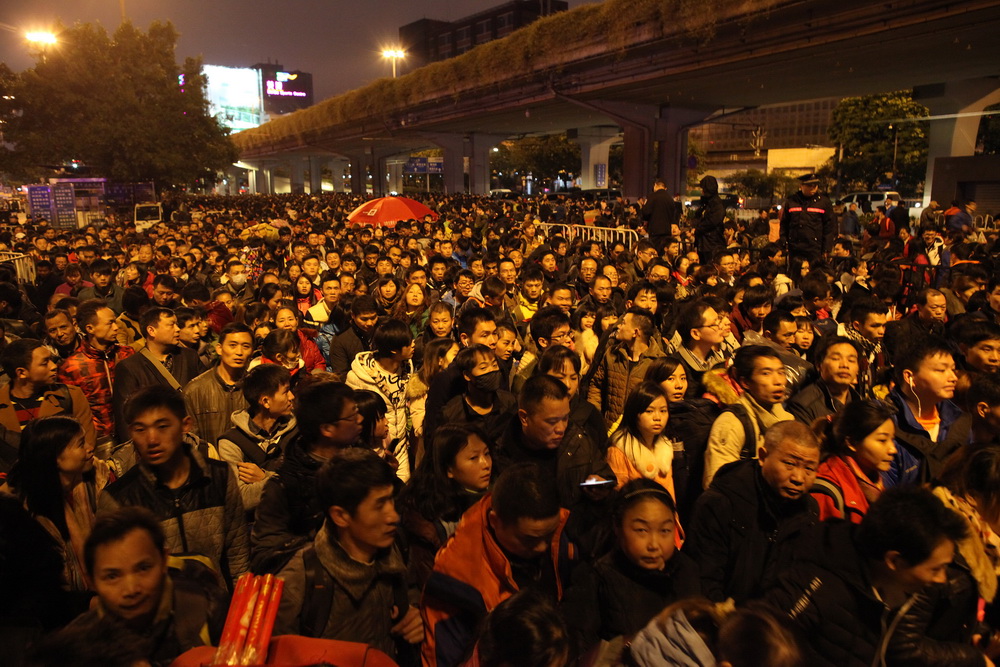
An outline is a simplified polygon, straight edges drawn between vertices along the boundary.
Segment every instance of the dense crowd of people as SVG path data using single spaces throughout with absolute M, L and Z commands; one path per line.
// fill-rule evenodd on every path
M 0 244 L 33 259 L 34 278 L 0 263 L 0 580 L 5 596 L 0 625 L 6 665 L 169 664 L 187 649 L 218 642 L 234 581 L 245 572 L 276 574 L 286 582 L 274 632 L 368 644 L 404 666 L 711 665 L 989 665 L 1000 652 L 996 600 L 1000 555 L 1000 275 L 993 239 L 975 234 L 965 206 L 912 219 L 899 202 L 862 223 L 855 210 L 836 211 L 809 175 L 785 203 L 747 222 L 728 218 L 713 177 L 705 177 L 697 210 L 688 213 L 658 182 L 648 199 L 586 206 L 571 200 L 428 196 L 434 216 L 376 228 L 346 222 L 357 198 L 335 194 L 187 198 L 172 203 L 172 220 L 143 231 L 116 223 L 64 231 L 38 219 L 0 231 Z M 638 243 L 593 241 L 584 223 L 637 229 Z

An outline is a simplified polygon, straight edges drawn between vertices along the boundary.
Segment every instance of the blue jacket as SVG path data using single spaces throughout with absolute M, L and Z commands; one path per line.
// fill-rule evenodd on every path
M 918 423 L 898 386 L 891 391 L 888 398 L 897 407 L 897 413 L 892 417 L 897 429 L 895 439 L 897 452 L 890 470 L 884 476 L 886 487 L 899 485 L 923 483 L 935 477 L 944 461 L 954 448 L 949 444 L 957 438 L 961 440 L 961 434 L 952 432 L 952 428 L 962 413 L 960 409 L 950 400 L 941 401 L 937 406 L 941 421 L 937 439 L 932 441 L 927 431 Z

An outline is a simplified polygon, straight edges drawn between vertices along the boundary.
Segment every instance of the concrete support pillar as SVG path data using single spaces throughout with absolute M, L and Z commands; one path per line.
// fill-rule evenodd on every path
M 457 194 L 466 192 L 465 183 L 465 136 L 456 134 L 437 133 L 430 135 L 424 135 L 432 142 L 444 150 L 443 169 L 444 190 L 446 194 Z
M 625 124 L 624 129 L 623 182 L 622 194 L 632 201 L 647 194 L 652 188 L 653 173 L 652 148 L 652 128 L 646 125 L 632 124 Z
M 493 148 L 507 137 L 504 135 L 496 135 L 480 133 L 470 135 L 469 149 L 470 153 L 469 168 L 469 189 L 471 193 L 479 195 L 488 194 L 491 188 L 491 175 L 490 160 Z
M 305 159 L 300 156 L 294 156 L 289 160 L 290 188 L 292 194 L 305 194 Z
M 981 117 L 977 114 L 989 106 L 1000 102 L 1000 87 L 994 78 L 984 78 L 950 82 L 914 88 L 913 99 L 928 107 L 931 116 L 951 116 L 930 120 L 929 145 L 926 176 L 924 186 L 924 206 L 928 205 L 932 197 L 945 207 L 950 200 L 960 196 L 957 192 L 934 191 L 934 173 L 936 157 L 958 157 L 974 155 Z
M 260 184 L 261 176 L 259 169 L 253 168 L 248 168 L 248 187 L 250 194 L 260 194 L 261 192 Z
M 670 193 L 683 195 L 686 189 L 688 154 L 688 132 L 690 127 L 706 119 L 713 112 L 702 110 L 688 109 L 672 107 L 666 107 L 661 109 L 657 130 L 658 145 L 657 150 L 657 177 L 664 181 Z
M 350 182 L 351 184 L 351 193 L 357 195 L 364 195 L 368 193 L 367 182 L 367 156 L 363 153 L 349 155 Z
M 344 174 L 347 172 L 349 161 L 343 158 L 336 158 L 328 162 L 331 173 L 333 191 L 339 193 L 345 192 L 345 183 Z
M 327 158 L 319 156 L 311 156 L 308 158 L 309 172 L 309 190 L 310 194 L 319 194 L 322 190 L 322 170 L 327 162 Z
M 711 110 L 698 110 L 601 100 L 584 102 L 579 100 L 570 100 L 575 103 L 604 113 L 622 126 L 624 134 L 623 196 L 633 200 L 646 195 L 651 190 L 654 177 L 663 179 L 672 195 L 683 191 L 686 166 L 686 127 L 711 115 Z M 658 169 L 654 170 L 653 150 L 655 141 L 660 143 L 657 151 Z
M 610 146 L 621 140 L 621 132 L 618 127 L 604 127 L 585 128 L 578 130 L 574 139 L 581 149 L 581 189 L 608 188 L 608 167 Z
M 404 185 L 403 171 L 406 161 L 406 156 L 397 155 L 386 159 L 387 173 L 387 179 L 386 183 L 387 193 L 393 193 L 402 194 Z
M 274 168 L 272 164 L 263 164 L 258 168 L 257 175 L 257 194 L 274 194 Z

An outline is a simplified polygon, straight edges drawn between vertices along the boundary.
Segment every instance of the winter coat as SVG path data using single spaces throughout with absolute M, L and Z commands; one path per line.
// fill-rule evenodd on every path
M 872 495 L 880 493 L 884 486 L 881 480 L 876 484 L 866 479 L 860 479 L 863 475 L 855 462 L 848 457 L 831 456 L 819 466 L 811 494 L 817 503 L 820 520 L 837 519 L 844 519 L 854 523 L 860 523 L 863 517 L 867 513 L 870 503 L 863 490 L 862 484 L 866 485 Z
M 237 482 L 237 476 L 228 463 L 208 459 L 192 444 L 192 438 L 186 437 L 182 446 L 190 461 L 189 477 L 179 489 L 170 489 L 158 480 L 153 470 L 142 460 L 115 482 L 107 486 L 99 499 L 99 510 L 101 514 L 113 511 L 121 506 L 142 506 L 152 511 L 162 524 L 167 540 L 166 544 L 172 553 L 199 553 L 211 559 L 216 569 L 233 582 L 248 569 L 249 552 L 248 531 L 244 509 Z
M 681 205 L 674 201 L 665 188 L 653 191 L 642 208 L 641 214 L 647 223 L 647 231 L 650 236 L 662 236 L 671 234 L 672 224 L 679 222 L 681 211 Z
M 124 407 L 128 398 L 145 386 L 156 385 L 171 386 L 168 382 L 152 363 L 144 354 L 139 353 L 131 356 L 117 364 L 115 370 L 112 403 L 116 430 L 119 442 L 125 442 L 130 439 L 128 425 L 124 423 Z M 205 370 L 196 351 L 181 347 L 176 348 L 173 353 L 171 373 L 181 388 L 185 387 L 188 383 Z
M 839 413 L 845 405 L 835 402 L 825 382 L 820 379 L 797 391 L 785 404 L 785 408 L 797 420 L 811 427 L 815 420 Z M 849 393 L 848 402 L 860 400 L 861 396 L 852 388 Z
M 126 313 L 122 313 L 116 319 L 118 326 L 117 341 L 119 345 L 129 347 L 136 351 L 142 348 L 145 344 L 145 339 L 138 321 L 129 317 Z
M 511 418 L 517 414 L 517 399 L 515 395 L 502 389 L 496 392 L 493 407 L 490 413 L 483 415 L 475 412 L 466 403 L 464 394 L 454 397 L 444 406 L 442 413 L 442 423 L 453 425 L 464 425 L 477 427 L 485 435 L 487 444 L 498 441 Z
M 94 418 L 97 438 L 114 438 L 115 430 L 113 415 L 113 390 L 116 365 L 134 354 L 134 350 L 128 346 L 113 344 L 106 350 L 98 350 L 87 342 L 83 342 L 80 347 L 63 362 L 58 371 L 58 381 L 78 387 L 89 401 Z
M 947 612 L 947 607 L 957 604 L 974 607 L 975 594 L 960 590 L 962 585 L 950 571 L 948 583 L 931 585 L 912 596 L 897 610 L 890 610 L 876 596 L 865 562 L 856 542 L 857 526 L 845 521 L 829 521 L 819 525 L 797 556 L 795 563 L 783 573 L 778 584 L 766 596 L 769 603 L 789 616 L 799 632 L 800 646 L 806 651 L 805 664 L 835 667 L 867 667 L 881 664 L 907 666 L 972 667 L 984 664 L 982 653 L 954 632 L 944 632 L 930 616 Z M 884 652 L 884 661 L 878 657 Z
M 631 393 L 643 380 L 652 361 L 666 356 L 658 340 L 652 339 L 647 349 L 641 353 L 638 360 L 633 362 L 630 358 L 630 352 L 626 344 L 620 343 L 609 349 L 599 363 L 588 390 L 588 401 L 602 412 L 606 423 L 609 427 L 622 416 L 626 400 Z
M 707 489 L 715 474 L 723 465 L 741 459 L 749 444 L 750 458 L 755 459 L 768 429 L 775 423 L 794 419 L 779 403 L 766 410 L 748 393 L 744 393 L 734 406 L 742 410 L 753 429 L 753 434 L 747 433 L 742 420 L 734 411 L 723 411 L 716 419 L 711 428 L 705 453 L 705 465 L 703 479 L 703 487 Z
M 714 176 L 704 176 L 699 184 L 703 192 L 701 199 L 701 205 L 695 225 L 695 244 L 698 252 L 703 261 L 714 262 L 716 253 L 724 249 L 726 245 L 724 234 L 725 207 L 718 193 L 718 183 Z
M 217 575 L 199 561 L 169 558 L 167 576 L 156 613 L 148 626 L 135 632 L 147 642 L 148 652 L 143 655 L 153 667 L 166 667 L 185 651 L 198 646 L 210 646 L 220 641 L 229 605 L 229 596 L 225 589 L 217 583 Z M 80 616 L 70 624 L 69 629 L 90 627 L 99 618 L 111 615 L 97 598 L 96 607 Z
M 487 517 L 492 506 L 492 497 L 487 495 L 464 514 L 453 536 L 438 554 L 431 574 L 424 589 L 420 607 L 425 629 L 425 640 L 422 647 L 423 664 L 450 667 L 458 665 L 473 645 L 478 624 L 493 608 L 519 591 L 509 560 L 489 529 Z M 570 567 L 576 559 L 575 546 L 568 541 L 565 531 L 569 511 L 561 509 L 559 524 L 552 537 L 548 553 L 555 576 L 557 597 L 561 599 L 570 577 Z
M 897 452 L 890 470 L 885 476 L 886 486 L 921 483 L 938 478 L 949 456 L 969 441 L 970 421 L 961 419 L 962 411 L 952 402 L 946 399 L 937 405 L 940 423 L 936 442 L 931 440 L 927 431 L 916 420 L 899 387 L 894 387 L 887 399 L 896 406 L 897 412 L 891 417 L 896 425 L 895 438 Z
M 405 393 L 409 378 L 413 373 L 411 360 L 405 360 L 398 373 L 390 374 L 377 363 L 373 352 L 362 352 L 354 358 L 345 383 L 355 389 L 372 391 L 381 397 L 387 408 L 386 416 L 388 427 L 388 437 L 394 444 L 391 449 L 399 464 L 396 475 L 405 482 L 410 477 L 410 466 L 408 450 L 410 426 Z M 371 446 L 376 443 L 364 443 Z
M 306 372 L 311 373 L 324 370 L 326 367 L 326 360 L 314 339 L 317 335 L 316 331 L 300 328 L 297 333 L 299 339 L 301 360 L 304 362 Z
M 124 294 L 124 289 L 120 286 L 113 283 L 108 284 L 108 293 L 103 295 L 98 293 L 96 286 L 86 287 L 79 292 L 78 299 L 82 302 L 87 300 L 96 299 L 103 300 L 116 316 L 120 315 L 123 311 L 123 307 L 122 302 Z
M 592 564 L 580 565 L 573 574 L 572 583 L 561 605 L 561 610 L 576 637 L 579 649 L 585 650 L 602 640 L 610 640 L 621 635 L 632 636 L 674 601 L 701 595 L 697 564 L 684 553 L 676 552 L 661 571 L 645 570 L 632 562 L 616 547 L 612 552 L 602 557 Z
M 799 631 L 802 649 L 807 652 L 804 664 L 834 667 L 870 667 L 877 664 L 877 652 L 891 626 L 892 612 L 877 598 L 862 556 L 855 542 L 856 526 L 843 520 L 822 523 L 813 536 L 813 542 L 800 550 L 794 564 L 783 572 L 777 585 L 767 592 L 766 599 L 770 604 L 788 616 Z
M 686 521 L 690 517 L 695 502 L 703 490 L 702 482 L 704 474 L 705 452 L 712 425 L 719 412 L 718 406 L 708 399 L 695 398 L 669 404 L 669 419 L 663 434 L 678 446 L 674 452 L 674 462 L 673 471 L 675 498 L 679 516 Z
M 96 435 L 95 424 L 91 409 L 82 391 L 77 386 L 54 383 L 44 388 L 38 414 L 39 418 L 58 415 L 69 416 L 82 425 L 86 443 L 92 448 L 96 443 Z M 12 401 L 10 384 L 1 384 L 0 389 L 0 470 L 7 471 L 17 458 L 22 428 L 17 416 L 17 409 Z
M 194 421 L 197 435 L 202 439 L 217 446 L 220 436 L 232 427 L 231 417 L 233 413 L 247 408 L 247 403 L 242 391 L 242 382 L 232 385 L 225 384 L 219 376 L 217 369 L 213 368 L 199 375 L 182 389 L 188 414 Z
M 395 544 L 379 552 L 371 564 L 361 563 L 351 558 L 337 540 L 330 527 L 330 522 L 325 522 L 311 544 L 320 565 L 326 572 L 332 584 L 329 588 L 309 590 L 304 550 L 299 550 L 278 575 L 285 582 L 274 630 L 275 634 L 303 635 L 308 631 L 303 612 L 315 604 L 309 597 L 316 595 L 332 595 L 329 616 L 323 628 L 313 628 L 309 636 L 368 644 L 392 656 L 396 655 L 396 647 L 390 630 L 395 623 L 391 612 L 400 597 L 408 601 L 405 581 L 406 567 L 399 549 Z
M 426 403 L 429 387 L 423 381 L 419 373 L 415 373 L 410 376 L 406 386 L 405 396 L 410 417 L 412 432 L 417 438 L 422 438 L 424 422 Z
M 299 437 L 289 443 L 275 475 L 265 481 L 250 537 L 251 551 L 251 570 L 256 574 L 277 573 L 299 549 L 313 539 L 322 524 L 325 513 L 318 500 L 315 488 L 316 475 L 324 461 L 310 455 Z
M 783 208 L 780 222 L 781 236 L 787 240 L 789 256 L 797 256 L 816 261 L 824 252 L 829 253 L 833 246 L 837 231 L 837 222 L 833 212 L 833 207 L 828 197 L 818 193 L 808 197 L 801 192 L 796 192 L 787 199 Z
M 358 354 L 370 349 L 370 336 L 362 332 L 353 325 L 335 337 L 330 345 L 327 368 L 332 373 L 341 381 L 345 379 L 352 366 L 352 362 Z
M 816 502 L 807 494 L 794 501 L 783 500 L 764 482 L 758 461 L 749 460 L 736 462 L 723 467 L 696 503 L 693 518 L 689 523 L 685 551 L 699 563 L 703 593 L 712 601 L 722 601 L 732 596 L 738 604 L 761 595 L 790 562 L 792 549 L 806 531 L 818 521 Z
M 264 486 L 268 478 L 274 476 L 281 462 L 281 458 L 287 446 L 298 434 L 297 423 L 294 415 L 278 421 L 270 433 L 266 433 L 252 421 L 247 410 L 241 410 L 231 414 L 232 428 L 219 436 L 218 448 L 221 459 L 231 463 L 252 462 L 265 471 L 265 479 L 260 481 L 247 484 L 239 482 L 240 490 L 247 510 L 252 511 L 259 505 Z

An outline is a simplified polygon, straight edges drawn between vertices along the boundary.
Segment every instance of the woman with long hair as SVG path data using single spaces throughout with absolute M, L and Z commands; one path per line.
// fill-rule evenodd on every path
M 414 373 L 408 381 L 405 393 L 415 442 L 413 444 L 414 457 L 418 464 L 423 454 L 423 429 L 426 401 L 429 389 L 435 377 L 448 366 L 455 357 L 460 349 L 458 343 L 450 338 L 446 337 L 434 339 L 423 348 L 422 364 L 418 372 Z
M 409 325 L 415 340 L 419 338 L 427 323 L 429 313 L 428 308 L 430 297 L 430 289 L 418 283 L 411 283 L 405 287 L 392 312 L 392 318 L 402 321 Z
M 391 276 L 383 276 L 374 282 L 371 292 L 375 299 L 378 310 L 379 316 L 388 316 L 394 309 L 401 296 L 402 288 L 401 281 Z
M 296 306 L 303 316 L 321 299 L 321 294 L 306 275 L 300 275 L 296 280 L 293 285 L 292 295 Z
M 387 407 L 383 398 L 375 392 L 367 390 L 356 389 L 354 393 L 355 401 L 362 419 L 361 433 L 358 440 L 360 446 L 372 450 L 391 465 L 394 471 L 398 471 L 399 463 L 389 445 L 389 433 L 387 417 Z
M 398 502 L 402 526 L 409 539 L 410 553 L 409 569 L 414 581 L 422 586 L 433 569 L 434 556 L 453 533 L 462 514 L 483 496 L 493 480 L 493 468 L 490 450 L 481 432 L 469 425 L 442 425 L 436 430 L 431 445 L 411 478 L 400 494 Z
M 264 304 L 269 310 L 271 320 L 276 314 L 278 309 L 283 303 L 285 292 L 279 283 L 267 283 L 258 288 L 254 301 Z
M 896 411 L 890 403 L 873 400 L 857 400 L 848 403 L 836 417 L 818 420 L 815 429 L 821 439 L 824 458 L 818 470 L 812 493 L 817 502 L 821 521 L 831 518 L 846 519 L 859 524 L 871 503 L 875 501 L 885 488 L 883 476 L 890 468 L 896 454 L 895 427 L 892 418 Z
M 659 384 L 667 393 L 670 417 L 663 434 L 674 444 L 673 468 L 674 495 L 681 517 L 689 517 L 696 500 L 703 490 L 702 483 L 706 446 L 711 427 L 719 411 L 718 405 L 708 399 L 700 397 L 686 398 L 689 382 L 685 366 L 675 355 L 652 360 L 644 380 Z
M 111 477 L 107 465 L 94 456 L 93 446 L 86 443 L 81 425 L 70 417 L 54 416 L 31 421 L 22 432 L 17 459 L 8 477 L 8 486 L 29 512 L 51 535 L 59 545 L 64 559 L 65 586 L 67 590 L 83 591 L 88 589 L 84 559 L 84 544 L 94 524 L 98 498 Z
M 669 397 L 666 390 L 657 382 L 643 381 L 626 400 L 620 425 L 611 436 L 607 459 L 618 480 L 618 489 L 630 480 L 645 478 L 657 482 L 674 497 L 673 468 L 673 443 L 663 435 L 669 419 Z
M 593 359 L 599 344 L 599 337 L 595 330 L 595 325 L 597 317 L 597 306 L 592 302 L 585 299 L 574 311 L 571 318 L 571 326 L 574 333 L 576 348 L 581 350 L 585 366 L 584 375 L 593 363 Z

